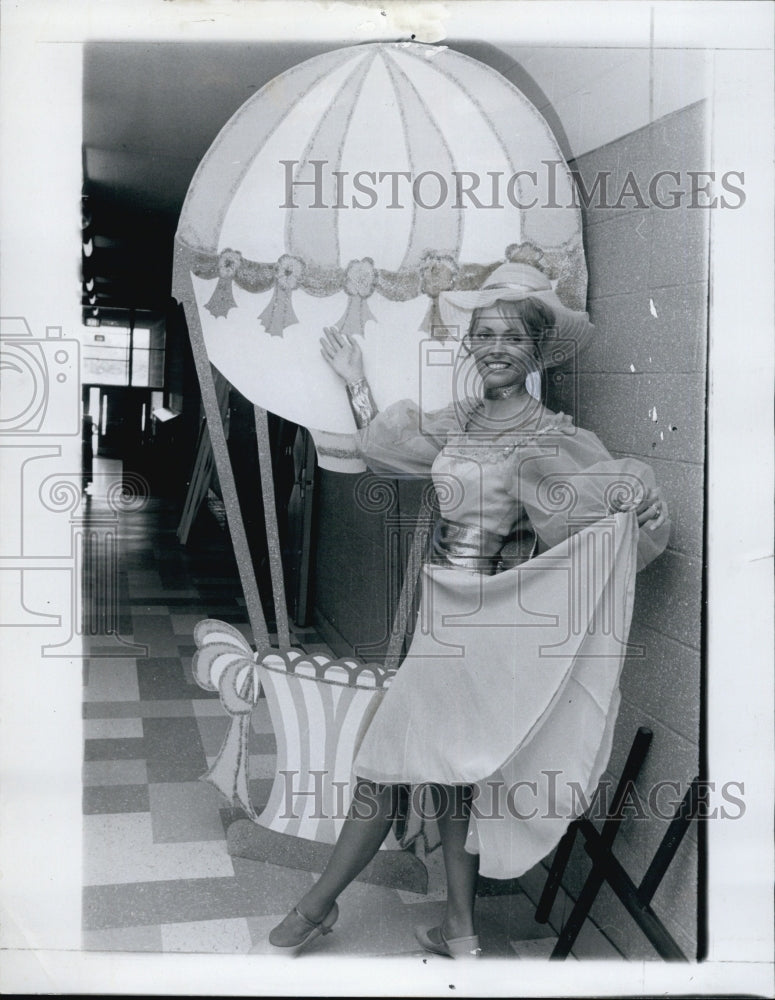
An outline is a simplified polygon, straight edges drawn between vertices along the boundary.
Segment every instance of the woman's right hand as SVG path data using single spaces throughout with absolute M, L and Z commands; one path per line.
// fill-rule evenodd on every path
M 320 338 L 321 352 L 324 358 L 333 370 L 348 384 L 363 378 L 365 373 L 361 349 L 359 345 L 349 336 L 340 332 L 336 326 L 324 327 L 325 337 Z
M 660 489 L 656 488 L 649 488 L 645 495 L 641 498 L 628 503 L 623 503 L 613 499 L 610 505 L 609 513 L 613 514 L 619 512 L 635 511 L 639 527 L 646 526 L 652 531 L 663 524 L 666 519 L 666 510 L 660 495 Z

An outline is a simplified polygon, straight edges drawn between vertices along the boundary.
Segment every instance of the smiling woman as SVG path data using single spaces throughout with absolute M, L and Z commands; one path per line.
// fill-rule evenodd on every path
M 509 263 L 495 269 L 479 291 L 441 294 L 440 314 L 468 320 L 461 354 L 471 354 L 483 386 L 480 400 L 460 394 L 443 410 L 422 414 L 409 399 L 378 412 L 366 376 L 360 346 L 337 327 L 324 328 L 322 356 L 346 384 L 356 424 L 360 451 L 371 470 L 384 475 L 432 475 L 441 514 L 422 576 L 423 602 L 409 651 L 366 730 L 352 764 L 357 783 L 349 813 L 323 875 L 269 936 L 274 946 L 295 949 L 330 931 L 338 917 L 337 897 L 372 858 L 389 831 L 400 785 L 432 787 L 447 876 L 447 905 L 441 926 L 416 928 L 417 939 L 428 952 L 467 959 L 481 954 L 472 912 L 478 874 L 503 879 L 520 876 L 549 853 L 597 785 L 609 758 L 619 703 L 618 683 L 632 614 L 635 572 L 664 551 L 671 526 L 650 468 L 636 459 L 613 460 L 596 435 L 575 426 L 565 414 L 552 412 L 527 391 L 529 373 L 572 357 L 593 331 L 586 314 L 562 307 L 545 275 L 530 265 Z M 527 786 L 532 790 L 531 810 L 516 810 L 516 791 Z

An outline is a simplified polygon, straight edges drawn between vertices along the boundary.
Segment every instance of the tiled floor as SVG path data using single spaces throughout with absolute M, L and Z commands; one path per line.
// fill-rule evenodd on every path
M 201 618 L 214 617 L 231 623 L 248 634 L 244 604 L 228 539 L 206 513 L 185 549 L 176 539 L 177 511 L 172 504 L 151 500 L 143 509 L 121 515 L 119 527 L 119 631 L 124 640 L 148 646 L 148 656 L 127 657 L 95 656 L 85 660 L 83 805 L 84 843 L 83 945 L 86 950 L 243 953 L 268 953 L 267 931 L 289 910 L 315 878 L 313 871 L 230 856 L 225 835 L 229 824 L 245 814 L 229 805 L 216 789 L 200 779 L 219 750 L 229 722 L 217 695 L 198 687 L 191 674 L 192 628 Z M 387 955 L 418 953 L 412 930 L 415 923 L 433 921 L 442 911 L 444 867 L 438 850 L 424 858 L 430 876 L 427 895 L 355 881 L 340 897 L 341 916 L 335 932 L 314 945 L 320 954 Z M 533 921 L 534 905 L 523 891 L 495 894 L 499 887 L 483 883 L 477 906 L 478 929 L 486 955 L 516 957 L 548 953 L 553 938 L 552 928 Z M 275 742 L 264 701 L 252 715 L 250 746 L 251 799 L 259 813 L 268 794 L 274 772 Z M 320 648 L 320 638 L 310 629 L 295 629 L 296 644 Z M 101 502 L 96 496 L 89 502 L 99 511 Z

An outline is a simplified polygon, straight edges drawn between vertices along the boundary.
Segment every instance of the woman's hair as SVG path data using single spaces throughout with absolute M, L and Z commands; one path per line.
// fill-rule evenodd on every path
M 540 346 L 546 332 L 555 326 L 555 315 L 553 310 L 540 299 L 531 297 L 519 300 L 498 299 L 494 306 L 499 316 L 507 322 L 521 321 L 536 345 Z M 479 319 L 488 314 L 492 315 L 492 307 L 476 309 L 472 312 L 469 330 L 473 329 Z

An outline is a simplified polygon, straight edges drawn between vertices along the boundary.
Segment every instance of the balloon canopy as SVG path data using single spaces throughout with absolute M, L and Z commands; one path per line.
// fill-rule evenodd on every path
M 428 409 L 445 405 L 456 391 L 475 392 L 476 375 L 458 359 L 459 340 L 466 331 L 443 326 L 437 300 L 445 291 L 475 289 L 506 259 L 533 264 L 550 277 L 563 304 L 583 310 L 587 278 L 574 182 L 551 131 L 540 113 L 505 77 L 487 65 L 445 47 L 412 43 L 376 43 L 337 50 L 312 58 L 275 78 L 247 101 L 220 132 L 192 179 L 176 231 L 176 295 L 197 314 L 209 361 L 252 402 L 313 430 L 321 466 L 352 471 L 360 469 L 353 446 L 354 423 L 343 387 L 320 354 L 322 327 L 335 325 L 361 339 L 367 374 L 379 407 L 409 396 Z

